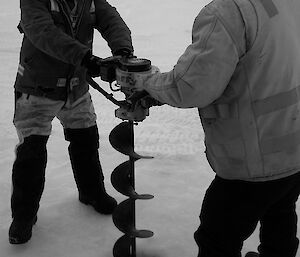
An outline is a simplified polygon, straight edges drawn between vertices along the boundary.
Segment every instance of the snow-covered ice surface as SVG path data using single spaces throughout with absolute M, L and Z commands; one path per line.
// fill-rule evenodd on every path
M 14 148 L 17 141 L 17 135 L 12 124 L 13 110 L 13 84 L 17 67 L 21 37 L 16 28 L 20 14 L 18 0 L 7 1 L 1 0 L 0 5 L 0 56 L 1 60 L 0 77 L 1 92 L 0 111 L 0 257 L 111 257 L 114 243 L 122 234 L 114 225 L 110 216 L 101 216 L 91 209 L 79 203 L 67 153 L 67 144 L 64 140 L 61 126 L 58 120 L 54 120 L 52 134 L 48 146 L 48 160 L 46 184 L 38 216 L 38 222 L 34 228 L 32 240 L 27 244 L 14 247 L 8 243 L 7 233 L 10 222 L 10 184 L 11 168 L 14 158 Z M 139 193 L 149 193 L 156 196 L 152 201 L 137 201 L 137 227 L 154 230 L 155 236 L 149 239 L 137 239 L 138 257 L 191 257 L 197 255 L 197 248 L 192 236 L 199 224 L 198 217 L 204 192 L 214 176 L 204 157 L 203 133 L 196 109 L 184 110 L 163 106 L 150 108 L 150 117 L 135 127 L 137 152 L 154 156 L 152 160 L 139 160 L 136 164 L 136 188 Z M 191 29 L 194 18 L 200 10 L 208 1 L 200 0 L 152 0 L 148 1 L 134 0 L 109 0 L 111 4 L 115 5 L 131 29 L 135 48 L 135 55 L 148 58 L 163 71 L 170 70 L 191 40 Z M 120 121 L 114 117 L 114 106 L 98 93 L 91 89 L 96 110 L 101 137 L 100 155 L 106 179 L 107 189 L 119 202 L 127 198 L 114 190 L 110 183 L 110 175 L 113 169 L 127 158 L 113 149 L 108 142 L 108 134 Z M 110 51 L 105 43 L 97 33 L 95 39 L 95 53 L 103 57 L 110 56 Z M 243 252 L 256 249 L 258 239 L 257 231 L 245 243 Z M 107 85 L 97 80 L 106 89 Z

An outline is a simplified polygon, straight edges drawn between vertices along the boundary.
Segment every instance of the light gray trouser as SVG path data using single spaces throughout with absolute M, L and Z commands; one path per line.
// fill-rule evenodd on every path
M 96 116 L 90 93 L 88 92 L 71 104 L 69 100 L 65 101 L 53 100 L 47 98 L 24 94 L 16 100 L 15 112 L 13 121 L 16 128 L 21 143 L 25 137 L 32 135 L 41 135 L 48 136 L 51 134 L 52 126 L 52 122 L 55 117 L 59 119 L 64 129 L 69 128 L 73 129 L 86 128 L 96 125 Z

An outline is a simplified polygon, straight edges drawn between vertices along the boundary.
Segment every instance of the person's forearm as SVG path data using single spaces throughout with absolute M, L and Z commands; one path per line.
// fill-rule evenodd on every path
M 114 52 L 120 49 L 125 48 L 133 52 L 131 33 L 130 29 L 128 27 L 118 12 L 115 7 L 111 6 L 107 1 L 103 0 L 95 0 L 96 16 L 96 29 L 98 29 L 102 36 L 107 42 L 113 53 Z

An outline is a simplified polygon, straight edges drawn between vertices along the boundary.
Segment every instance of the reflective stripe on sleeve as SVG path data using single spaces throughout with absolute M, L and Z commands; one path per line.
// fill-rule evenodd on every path
M 22 77 L 24 75 L 24 71 L 25 69 L 20 63 L 18 66 L 18 72 L 17 70 L 18 74 L 20 74 Z

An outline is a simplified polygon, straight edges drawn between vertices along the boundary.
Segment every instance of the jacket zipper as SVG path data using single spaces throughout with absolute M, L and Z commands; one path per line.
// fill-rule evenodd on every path
M 59 0 L 58 1 L 58 2 L 60 5 L 62 11 L 68 22 L 69 27 L 70 26 L 72 36 L 75 40 L 79 27 L 79 25 L 82 19 L 84 11 L 86 4 L 86 3 L 88 1 L 84 0 L 79 16 L 78 20 L 76 22 L 75 31 L 72 25 L 72 20 L 71 22 L 70 15 L 66 12 L 67 6 L 64 4 L 66 3 Z
M 77 35 L 79 27 L 80 24 L 84 13 L 85 8 L 87 1 L 88 0 L 84 0 L 82 7 L 81 12 L 78 19 L 76 23 L 76 28 L 75 26 L 76 30 L 75 31 L 75 35 Z
M 69 15 L 66 11 L 67 7 L 64 1 L 58 0 L 57 1 L 60 6 L 60 8 L 64 15 L 67 20 L 68 24 L 70 28 L 72 38 L 76 39 L 75 38 L 75 32 L 74 34 L 72 23 Z
M 76 22 L 76 27 L 75 25 L 76 31 L 74 31 L 74 28 L 73 28 L 71 19 L 69 15 L 66 11 L 67 9 L 68 11 L 68 7 L 67 7 L 65 2 L 60 0 L 57 0 L 57 1 L 60 6 L 60 8 L 62 11 L 67 20 L 68 24 L 70 28 L 72 38 L 76 39 L 76 37 L 78 30 L 80 22 L 81 22 L 85 7 L 86 3 L 86 0 L 84 0 L 84 1 L 80 14 L 79 18 Z M 72 77 L 74 72 L 74 68 L 73 65 L 70 65 L 69 71 L 69 75 L 67 79 L 67 95 L 69 95 L 70 89 L 70 81 Z M 65 101 L 67 101 L 68 98 L 67 97 Z

